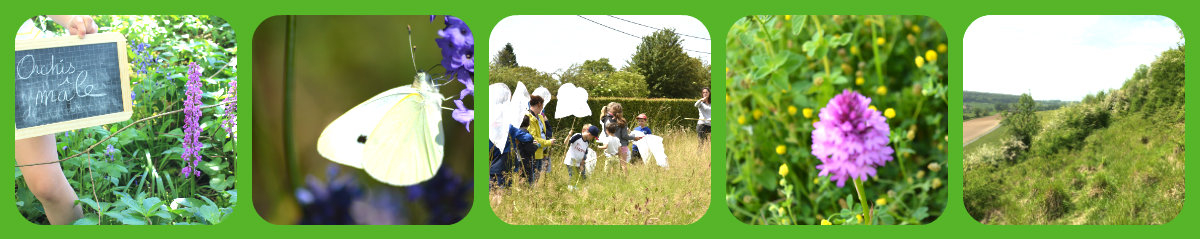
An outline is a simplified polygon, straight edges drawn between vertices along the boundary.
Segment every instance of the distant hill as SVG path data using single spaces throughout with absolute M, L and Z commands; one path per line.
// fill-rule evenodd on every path
M 963 113 L 964 119 L 979 117 L 995 114 L 1008 108 L 1007 106 L 1018 102 L 1020 96 L 1016 95 L 969 91 L 964 91 L 963 98 Z M 1060 107 L 1073 102 L 1072 101 L 1050 100 L 1036 100 L 1038 107 L 1038 111 L 1058 109 Z

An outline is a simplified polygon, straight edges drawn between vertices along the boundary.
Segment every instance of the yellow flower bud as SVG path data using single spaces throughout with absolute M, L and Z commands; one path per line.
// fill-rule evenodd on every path
M 870 110 L 874 111 L 878 111 L 876 107 L 874 105 L 870 105 L 869 108 Z
M 804 108 L 802 112 L 805 118 L 812 118 L 813 114 L 813 109 L 809 108 Z
M 820 225 L 834 225 L 831 222 L 825 219 L 822 219 L 820 223 Z
M 935 189 L 939 188 L 942 184 L 942 182 L 940 178 L 934 178 L 932 182 L 932 187 Z
M 921 28 L 919 26 L 915 25 L 914 24 L 911 28 L 912 32 L 916 33 L 920 33 L 921 32 Z
M 850 50 L 851 54 L 855 55 L 859 54 L 859 47 L 856 45 L 852 46 L 851 46 Z
M 892 108 L 887 108 L 883 114 L 886 117 L 889 119 L 894 118 L 896 114 L 894 109 Z
M 878 198 L 875 202 L 876 202 L 876 205 L 886 205 L 887 203 L 887 202 L 886 198 L 880 197 L 882 198 Z
M 883 95 L 887 94 L 888 90 L 886 87 L 887 86 L 879 86 L 876 90 L 877 95 Z
M 938 58 L 938 53 L 933 50 L 927 50 L 925 54 L 925 58 L 930 62 L 935 62 Z
M 821 178 L 817 177 L 819 178 L 814 178 L 813 180 L 813 184 L 820 184 L 820 180 L 819 179 Z
M 939 163 L 935 162 L 931 162 L 927 167 L 930 171 L 935 172 L 939 172 L 941 168 L 941 166 Z
M 883 45 L 885 43 L 885 39 L 882 37 L 878 37 L 876 40 L 876 44 L 879 45 Z
M 797 108 L 794 106 L 788 106 L 787 110 L 790 115 L 793 115 L 797 113 Z
M 789 170 L 786 164 L 782 164 L 779 169 L 779 172 L 780 176 L 787 176 L 787 175 L 789 172 Z M 782 146 L 783 145 L 779 146 L 782 147 Z
M 758 109 L 754 109 L 752 113 L 753 117 L 755 120 L 759 120 L 762 117 L 763 113 L 761 110 Z
M 861 214 L 856 214 L 856 219 L 860 222 L 865 222 L 863 218 L 863 215 Z
M 865 81 L 863 77 L 857 77 L 855 80 L 855 85 L 862 85 Z
M 776 148 L 776 153 L 782 155 L 786 153 L 786 146 L 782 145 L 778 145 Z M 785 172 L 783 171 L 781 171 L 781 174 Z
M 943 54 L 947 52 L 947 45 L 944 43 L 937 45 L 937 50 L 939 53 L 943 53 Z
M 743 126 L 746 122 L 746 119 L 744 115 L 743 116 L 739 116 L 737 120 L 737 121 L 739 124 L 743 124 Z
M 925 63 L 925 60 L 921 56 L 917 56 L 915 59 L 915 63 L 918 68 L 922 68 Z

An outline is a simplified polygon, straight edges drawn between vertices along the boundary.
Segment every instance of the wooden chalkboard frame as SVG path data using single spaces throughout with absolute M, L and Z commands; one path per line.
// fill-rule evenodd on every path
M 119 33 L 111 32 L 108 33 L 92 34 L 86 35 L 84 39 L 79 39 L 77 35 L 27 40 L 17 40 L 15 46 L 17 51 L 85 45 L 103 43 L 116 43 L 117 47 L 121 85 L 123 110 L 119 112 L 37 126 L 20 129 L 15 129 L 15 136 L 16 140 L 68 131 L 77 129 L 130 120 L 133 112 L 131 99 L 124 97 L 130 95 L 131 90 L 129 77 L 132 73 L 128 59 L 126 38 Z

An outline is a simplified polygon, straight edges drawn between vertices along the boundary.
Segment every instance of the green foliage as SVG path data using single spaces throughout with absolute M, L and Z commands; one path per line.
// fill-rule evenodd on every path
M 183 108 L 188 64 L 193 61 L 203 68 L 202 105 L 214 105 L 235 96 L 229 85 L 237 80 L 236 57 L 237 49 L 232 28 L 223 19 L 205 16 L 94 16 L 102 32 L 118 32 L 125 35 L 131 48 L 141 43 L 149 44 L 147 54 L 159 58 L 147 66 L 146 73 L 136 73 L 141 66 L 132 63 L 133 118 L 129 121 L 74 130 L 56 135 L 59 158 L 81 153 L 80 157 L 62 162 L 62 168 L 68 182 L 77 192 L 85 216 L 74 224 L 156 224 L 217 224 L 228 214 L 237 200 L 235 177 L 237 155 L 236 150 L 236 126 L 228 134 L 221 123 L 234 115 L 225 115 L 223 106 L 203 109 L 200 124 L 202 128 L 200 139 L 204 145 L 201 149 L 200 177 L 184 178 L 180 172 L 185 163 L 181 161 L 184 113 L 172 114 L 143 122 L 119 133 L 117 131 L 139 119 Z M 17 206 L 28 221 L 41 224 L 48 223 L 39 201 L 33 195 L 19 170 L 15 178 Z M 110 135 L 114 136 L 87 152 L 87 147 Z M 55 24 L 45 17 L 36 17 L 36 21 L 48 26 Z M 132 61 L 137 56 L 131 49 L 127 53 Z M 110 144 L 115 151 L 107 154 L 103 152 Z
M 511 43 L 506 43 L 505 47 L 498 52 L 496 56 L 492 59 L 492 63 L 499 67 L 518 67 L 517 59 L 513 48 Z
M 636 73 L 623 71 L 618 71 L 596 72 L 589 70 L 584 70 L 584 65 L 574 65 L 561 76 L 564 83 L 571 83 L 588 90 L 589 96 L 608 97 L 629 97 L 642 98 L 650 96 L 650 92 L 646 87 L 646 78 Z M 556 93 L 557 88 L 551 91 Z
M 704 72 L 710 72 L 708 66 L 699 60 L 689 56 L 683 51 L 681 37 L 672 29 L 664 29 L 655 32 L 649 36 L 643 37 L 629 63 L 630 71 L 635 72 L 645 77 L 646 84 L 645 86 L 650 93 L 648 97 L 661 98 L 698 98 L 701 88 L 709 85 L 711 75 Z
M 895 160 L 878 169 L 877 177 L 864 182 L 868 208 L 874 208 L 871 222 L 879 224 L 926 224 L 941 216 L 947 202 L 946 148 L 948 141 L 946 53 L 943 49 L 947 39 L 940 25 L 930 18 L 916 16 L 750 16 L 741 19 L 730 28 L 726 43 L 727 67 L 727 127 L 726 139 L 727 159 L 726 203 L 737 219 L 748 224 L 819 224 L 826 219 L 832 224 L 860 224 L 858 217 L 863 208 L 853 186 L 838 187 L 814 168 L 821 162 L 810 153 L 812 126 L 820 111 L 834 95 L 846 90 L 856 91 L 870 98 L 872 105 L 882 112 L 891 109 L 896 115 L 888 121 Z M 935 56 L 919 66 L 913 60 L 919 57 L 924 60 L 927 52 Z M 781 167 L 790 173 L 780 175 Z
M 1018 102 L 1014 106 L 1014 108 L 1004 114 L 1002 124 L 1008 126 L 1013 137 L 1022 142 L 1026 145 L 1030 145 L 1034 137 L 1041 129 L 1041 120 L 1035 112 L 1037 108 L 1037 104 L 1029 94 L 1022 94 Z
M 1107 127 L 1110 119 L 1110 111 L 1102 109 L 1095 104 L 1078 104 L 1062 108 L 1056 112 L 1057 116 L 1051 121 L 1046 123 L 1045 130 L 1035 138 L 1032 145 L 1033 151 L 1042 155 L 1049 155 L 1062 150 L 1069 150 L 1074 149 L 1080 146 L 1085 138 L 1094 131 Z
M 497 65 L 493 65 L 489 67 L 489 77 L 488 81 L 491 83 L 504 83 L 510 87 L 510 89 L 514 89 L 517 82 L 523 82 L 530 91 L 539 87 L 545 87 L 553 93 L 555 93 L 559 87 L 560 83 L 548 74 L 527 66 L 509 67 L 501 67 Z
M 1185 57 L 1182 47 L 1179 49 L 1174 49 L 1163 52 L 1150 66 L 1149 76 L 1151 80 L 1149 85 L 1150 103 L 1146 108 L 1152 111 L 1158 109 L 1178 107 L 1184 102 L 1184 79 Z

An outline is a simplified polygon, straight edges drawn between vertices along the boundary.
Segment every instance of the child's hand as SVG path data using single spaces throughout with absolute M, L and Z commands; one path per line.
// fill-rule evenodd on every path
M 68 26 L 66 26 L 70 35 L 78 35 L 80 39 L 83 39 L 86 34 L 92 34 L 97 33 L 98 27 L 91 16 L 83 15 L 76 15 L 71 18 L 68 22 Z

